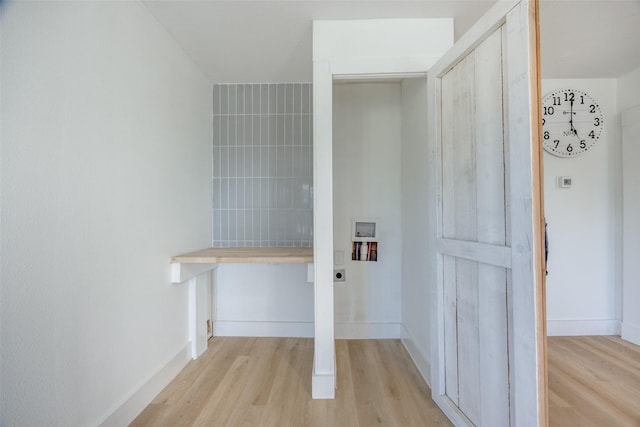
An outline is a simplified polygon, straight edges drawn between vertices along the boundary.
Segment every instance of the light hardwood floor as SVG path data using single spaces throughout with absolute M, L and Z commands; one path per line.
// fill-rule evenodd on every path
M 336 345 L 338 371 L 336 400 L 311 400 L 311 378 L 313 354 L 313 341 L 309 339 L 279 338 L 242 338 L 216 337 L 210 342 L 209 349 L 197 360 L 190 363 L 154 400 L 133 422 L 131 426 L 171 426 L 288 427 L 322 426 L 331 427 L 370 427 L 374 426 L 425 427 L 452 426 L 430 398 L 430 391 L 399 340 L 337 340 Z
M 613 427 L 640 426 L 640 347 L 611 336 L 596 336 L 592 337 L 548 337 L 548 380 L 549 414 L 551 427 Z
M 335 400 L 312 400 L 310 388 L 313 351 L 313 342 L 309 339 L 281 338 L 239 338 L 217 337 L 210 342 L 209 349 L 197 360 L 190 363 L 133 422 L 131 426 L 268 426 L 287 427 L 324 426 L 328 427 L 415 426 L 451 426 L 430 398 L 430 392 L 399 340 L 369 340 L 337 341 L 338 388 Z M 640 427 L 640 347 L 614 337 L 548 337 L 549 407 L 551 427 Z

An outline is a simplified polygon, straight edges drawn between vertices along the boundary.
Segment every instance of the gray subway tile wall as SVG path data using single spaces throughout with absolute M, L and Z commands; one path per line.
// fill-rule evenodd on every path
M 309 247 L 313 245 L 312 92 L 311 83 L 216 84 L 213 90 L 213 247 Z

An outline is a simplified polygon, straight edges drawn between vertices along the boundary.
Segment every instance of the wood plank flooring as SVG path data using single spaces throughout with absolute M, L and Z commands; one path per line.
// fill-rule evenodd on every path
M 244 338 L 216 337 L 210 342 L 209 349 L 197 360 L 190 363 L 154 400 L 133 422 L 131 426 L 151 426 L 306 427 L 370 427 L 374 426 L 409 427 L 452 426 L 431 399 L 430 391 L 399 340 L 337 340 L 336 345 L 338 370 L 336 400 L 311 400 L 311 378 L 314 342 L 310 339 L 286 338 Z
M 283 338 L 242 338 L 216 337 L 210 343 L 209 349 L 199 359 L 188 364 L 175 380 L 162 391 L 131 425 L 136 426 L 153 426 L 306 427 L 435 426 L 451 426 L 430 398 L 430 392 L 399 340 L 337 340 L 338 386 L 335 400 L 311 400 L 311 374 L 313 354 L 313 341 L 309 339 Z M 551 427 L 640 427 L 640 347 L 624 341 L 617 337 L 602 336 L 598 337 L 548 337 L 549 409 Z
M 550 427 L 613 427 L 640 426 L 640 347 L 612 336 L 592 336 L 588 337 L 548 337 L 548 387 Z

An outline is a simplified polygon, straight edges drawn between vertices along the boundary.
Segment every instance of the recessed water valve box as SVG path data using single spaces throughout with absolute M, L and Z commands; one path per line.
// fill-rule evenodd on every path
M 352 222 L 352 240 L 363 241 L 376 241 L 378 232 L 377 225 L 375 220 L 361 219 L 354 219 Z

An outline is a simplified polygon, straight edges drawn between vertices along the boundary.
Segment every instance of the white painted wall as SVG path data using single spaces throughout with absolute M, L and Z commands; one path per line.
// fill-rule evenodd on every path
M 617 92 L 618 104 L 618 111 L 622 112 L 627 109 L 636 106 L 640 104 L 640 68 L 639 68 L 617 78 L 618 88 Z
M 543 80 L 543 95 L 560 88 L 573 88 L 589 92 L 601 106 L 604 114 L 605 127 L 598 143 L 593 149 L 581 156 L 569 159 L 559 158 L 544 152 L 545 195 L 545 214 L 548 225 L 549 247 L 548 273 L 546 286 L 548 335 L 619 334 L 619 303 L 620 283 L 617 264 L 620 253 L 617 236 L 619 225 L 620 199 L 620 142 L 615 79 L 562 79 L 558 80 Z M 574 185 L 569 189 L 558 188 L 556 181 L 558 176 L 572 176 Z
M 428 187 L 431 174 L 428 168 L 427 125 L 427 78 L 416 78 L 402 80 L 402 139 L 401 162 L 402 258 L 402 336 L 403 342 L 426 380 L 430 380 L 431 328 L 431 317 L 430 310 L 431 304 L 430 285 L 428 281 L 430 269 L 435 270 L 436 255 L 428 253 L 429 232 L 435 233 L 436 224 L 432 219 L 430 204 L 434 204 L 436 200 L 428 200 Z
M 217 289 L 215 302 L 217 318 L 214 322 L 214 336 L 273 336 L 296 337 L 313 337 L 313 283 L 307 283 L 307 264 L 221 264 L 217 270 Z
M 623 187 L 623 256 L 622 260 L 623 270 L 622 278 L 623 282 L 623 313 L 621 334 L 623 338 L 640 345 L 640 313 L 637 306 L 640 301 L 640 265 L 638 261 L 640 257 L 640 224 L 638 220 L 640 216 L 640 197 L 638 191 L 640 184 L 640 174 L 638 170 L 638 160 L 640 156 L 640 104 L 633 108 L 625 110 L 622 115 Z
M 1 371 L 3 425 L 63 426 L 109 424 L 125 425 L 187 361 L 187 287 L 169 284 L 169 257 L 210 245 L 211 107 L 211 86 L 140 2 L 3 2 L 2 7 L 2 78 L 1 215 L 2 224 L 1 305 L 2 364 Z
M 372 73 L 371 67 L 382 59 L 387 60 L 391 59 L 394 64 L 402 65 L 408 58 L 417 61 L 427 60 L 433 63 L 451 46 L 453 39 L 453 18 L 443 18 L 439 19 L 375 19 L 351 20 L 314 21 L 313 30 L 313 61 L 331 61 L 337 66 L 347 65 L 354 68 L 365 67 L 357 73 Z M 347 74 L 353 74 L 355 70 L 348 70 Z M 404 69 L 393 70 L 402 73 Z
M 337 268 L 345 268 L 346 281 L 334 283 L 336 338 L 383 338 L 400 336 L 401 306 L 401 169 L 401 86 L 399 82 L 373 83 L 346 83 L 334 84 L 333 125 L 333 191 L 334 251 L 344 251 L 344 265 Z M 351 261 L 352 234 L 352 221 L 355 217 L 376 219 L 378 238 L 378 262 Z
M 640 312 L 638 308 L 640 301 L 640 273 L 638 261 L 640 254 L 640 201 L 638 190 L 640 183 L 640 170 L 637 165 L 640 158 L 640 146 L 638 136 L 640 129 L 640 68 L 618 79 L 618 106 L 622 116 L 622 137 L 623 209 L 622 216 L 623 220 L 622 237 L 623 245 L 622 268 L 623 294 L 622 327 L 621 336 L 625 339 L 640 345 Z

